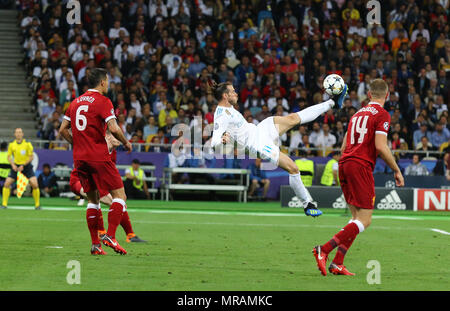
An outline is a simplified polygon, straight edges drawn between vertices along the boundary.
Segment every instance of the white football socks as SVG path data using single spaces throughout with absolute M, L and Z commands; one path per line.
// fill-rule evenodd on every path
M 300 173 L 296 174 L 289 174 L 289 184 L 294 191 L 296 195 L 300 200 L 306 209 L 307 203 L 312 201 L 312 198 L 308 191 L 301 180 Z
M 298 112 L 297 113 L 301 120 L 300 119 L 300 124 L 303 124 L 308 123 L 314 120 L 322 114 L 326 112 L 330 109 L 335 105 L 334 100 L 330 99 L 326 101 L 312 106 L 302 110 Z

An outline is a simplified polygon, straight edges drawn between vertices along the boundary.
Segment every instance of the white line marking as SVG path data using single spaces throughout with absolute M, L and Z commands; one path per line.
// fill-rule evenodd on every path
M 270 212 L 252 212 L 218 211 L 192 210 L 181 210 L 159 209 L 127 209 L 127 211 L 134 212 L 157 214 L 180 214 L 215 215 L 242 216 L 284 217 L 307 217 L 300 208 L 298 212 L 286 212 L 282 213 Z M 405 220 L 427 220 L 426 216 L 422 217 L 418 216 L 418 217 L 387 215 L 373 215 L 373 219 L 382 219 Z M 42 209 L 45 211 L 77 211 L 84 212 L 85 208 L 69 207 L 52 207 L 47 209 Z M 12 206 L 7 209 L 18 210 L 34 210 L 28 206 Z M 343 214 L 327 214 L 323 214 L 328 217 L 341 217 Z M 440 220 L 450 220 L 450 217 L 441 217 Z
M 443 230 L 438 229 L 434 229 L 432 228 L 429 230 L 436 232 L 446 235 L 450 235 L 450 233 Z
M 281 228 L 279 227 L 296 228 L 315 228 L 338 229 L 340 226 L 332 225 L 308 224 L 290 224 L 256 223 L 246 223 L 224 222 L 198 222 L 176 221 L 154 221 L 136 220 L 132 220 L 133 223 L 141 224 L 170 225 L 194 225 L 192 226 L 201 225 L 224 226 L 260 227 L 274 227 Z M 74 219 L 52 218 L 44 218 L 34 217 L 32 218 L 20 218 L 20 220 L 25 221 L 38 221 L 61 222 L 85 222 L 85 219 Z M 370 228 L 373 230 L 398 230 L 402 231 L 407 230 L 411 230 L 415 231 L 420 230 L 428 230 L 428 228 L 416 227 L 412 228 L 379 226 L 373 225 Z
M 45 248 L 57 249 L 61 249 L 64 247 L 60 246 L 47 246 Z

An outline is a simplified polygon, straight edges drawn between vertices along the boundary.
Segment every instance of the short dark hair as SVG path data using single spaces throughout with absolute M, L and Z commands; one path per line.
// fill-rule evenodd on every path
M 8 142 L 1 142 L 0 147 L 1 151 L 2 150 L 6 149 L 8 144 L 6 143 Z
M 217 84 L 217 83 L 213 81 L 210 85 L 210 86 L 212 93 L 217 101 L 218 101 L 222 100 L 223 94 L 228 93 L 228 86 L 233 84 L 230 82 L 224 82 Z
M 43 164 L 43 168 L 47 168 L 50 169 L 51 168 L 49 164 L 48 163 L 44 163 L 46 164 Z
M 132 162 L 134 164 L 140 164 L 140 161 L 137 159 L 133 159 Z
M 105 69 L 101 68 L 93 68 L 89 73 L 87 79 L 88 77 L 88 87 L 90 88 L 94 88 L 98 86 L 100 84 L 101 80 L 105 80 L 107 77 L 107 72 Z

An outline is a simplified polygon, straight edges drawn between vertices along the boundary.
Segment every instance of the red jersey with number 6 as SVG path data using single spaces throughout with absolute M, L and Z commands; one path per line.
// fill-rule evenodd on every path
M 342 156 L 339 162 L 344 162 L 349 160 L 353 160 L 365 165 L 369 164 L 373 170 L 376 162 L 377 154 L 375 143 L 375 135 L 378 134 L 387 135 L 390 127 L 390 114 L 379 104 L 375 102 L 370 102 L 368 105 L 362 108 L 354 114 L 350 120 L 347 131 L 346 146 Z
M 108 161 L 112 160 L 109 152 L 105 138 L 106 124 L 110 119 L 115 118 L 112 102 L 95 89 L 89 89 L 87 92 L 72 101 L 65 114 L 64 118 L 71 122 L 73 141 L 73 157 L 75 161 L 79 160 L 99 162 Z

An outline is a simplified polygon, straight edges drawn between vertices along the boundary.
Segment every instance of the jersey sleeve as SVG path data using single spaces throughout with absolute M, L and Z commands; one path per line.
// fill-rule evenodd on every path
M 101 108 L 100 114 L 101 116 L 105 121 L 105 123 L 114 118 L 116 118 L 111 100 L 107 98 L 104 102 Z
M 391 118 L 389 113 L 385 111 L 377 118 L 375 126 L 375 134 L 382 134 L 387 136 L 389 131 L 390 125 L 390 120 Z
M 33 152 L 34 149 L 31 143 L 29 142 L 28 141 L 27 155 L 30 156 L 34 153 Z
M 228 124 L 228 119 L 225 114 L 221 113 L 223 114 L 217 115 L 215 116 L 214 121 L 214 126 L 213 135 L 211 141 L 211 147 L 214 147 L 213 148 L 222 143 L 222 136 L 226 131 Z

